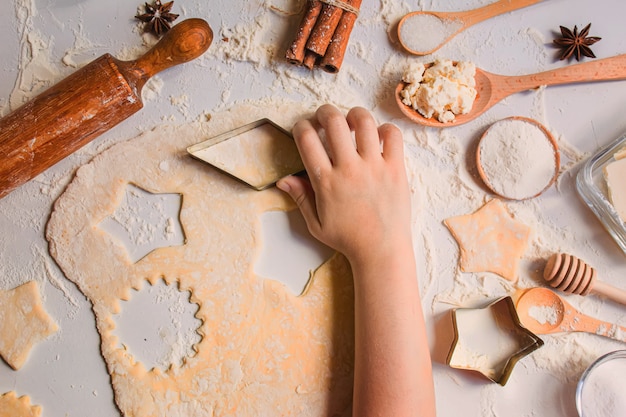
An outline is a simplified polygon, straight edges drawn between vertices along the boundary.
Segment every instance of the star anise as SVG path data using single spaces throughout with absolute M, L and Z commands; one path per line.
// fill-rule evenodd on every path
M 561 25 L 560 29 L 562 37 L 556 39 L 552 42 L 562 50 L 559 60 L 567 60 L 573 55 L 579 62 L 582 56 L 593 58 L 596 57 L 590 47 L 602 38 L 598 37 L 592 37 L 588 36 L 591 24 L 590 23 L 579 32 L 575 24 L 573 31 Z
M 155 0 L 154 4 L 145 3 L 145 13 L 134 17 L 146 23 L 145 30 L 153 33 L 157 36 L 160 36 L 171 28 L 171 24 L 179 15 L 170 12 L 172 8 L 174 1 L 172 1 L 162 4 L 160 0 Z

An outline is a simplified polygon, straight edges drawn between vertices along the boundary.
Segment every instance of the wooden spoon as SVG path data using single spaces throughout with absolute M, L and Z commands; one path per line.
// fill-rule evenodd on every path
M 619 341 L 626 342 L 626 328 L 584 315 L 550 289 L 538 287 L 527 290 L 521 295 L 516 304 L 517 311 L 520 321 L 527 329 L 536 334 L 550 334 L 564 332 L 587 332 L 614 339 Z
M 620 80 L 626 79 L 626 54 L 567 66 L 534 74 L 515 76 L 505 76 L 490 73 L 476 67 L 475 79 L 477 95 L 470 113 L 457 115 L 454 121 L 447 123 L 441 122 L 434 118 L 426 118 L 415 110 L 403 103 L 400 93 L 406 84 L 401 81 L 397 86 L 395 94 L 397 104 L 404 115 L 414 122 L 422 125 L 441 128 L 455 126 L 472 121 L 501 100 L 515 93 L 544 86 L 586 82 Z
M 482 7 L 467 11 L 453 12 L 418 11 L 407 14 L 399 21 L 397 30 L 399 42 L 407 52 L 417 55 L 427 55 L 437 50 L 460 32 L 475 24 L 504 13 L 515 10 L 540 2 L 541 0 L 500 0 Z M 418 24 L 416 30 L 427 30 L 436 29 L 440 31 L 441 41 L 438 45 L 427 50 L 420 50 L 416 48 L 415 43 L 420 41 L 415 39 L 416 33 L 412 31 L 411 21 L 418 22 L 422 15 L 430 15 L 440 20 L 441 27 L 421 29 Z

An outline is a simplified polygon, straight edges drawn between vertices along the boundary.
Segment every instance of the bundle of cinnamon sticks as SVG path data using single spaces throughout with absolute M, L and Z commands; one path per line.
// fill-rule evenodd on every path
M 338 72 L 342 63 L 352 29 L 356 20 L 360 6 L 362 0 L 307 0 L 307 7 L 294 41 L 286 52 L 286 57 L 292 64 L 303 65 L 310 69 L 317 65 L 327 72 L 334 73 Z

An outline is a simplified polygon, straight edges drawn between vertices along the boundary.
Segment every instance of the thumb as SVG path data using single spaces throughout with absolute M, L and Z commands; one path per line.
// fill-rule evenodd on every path
M 314 236 L 317 236 L 320 229 L 320 224 L 316 208 L 315 194 L 308 179 L 296 176 L 289 176 L 279 180 L 276 184 L 277 188 L 287 193 L 291 197 L 298 207 L 301 213 L 304 218 L 310 233 Z

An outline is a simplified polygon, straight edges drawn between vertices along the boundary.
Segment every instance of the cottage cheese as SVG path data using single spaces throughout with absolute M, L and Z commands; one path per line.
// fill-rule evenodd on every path
M 403 75 L 403 81 L 407 84 L 401 92 L 402 102 L 406 105 L 411 107 L 427 118 L 435 118 L 444 123 L 454 121 L 456 115 L 468 113 L 471 109 L 477 94 L 475 87 L 475 77 L 476 66 L 470 62 L 462 62 L 454 63 L 449 60 L 436 60 L 433 65 L 427 68 L 421 63 L 412 64 Z

